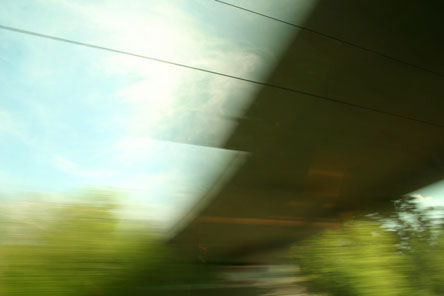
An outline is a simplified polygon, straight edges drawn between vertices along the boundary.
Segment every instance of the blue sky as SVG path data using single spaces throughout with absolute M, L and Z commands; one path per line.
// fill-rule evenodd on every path
M 229 151 L 220 148 L 235 126 L 236 118 L 242 117 L 258 87 L 254 85 L 146 60 L 0 30 L 0 194 L 5 197 L 21 191 L 70 192 L 86 187 L 109 188 L 127 191 L 128 203 L 147 205 L 152 208 L 150 216 L 163 221 L 171 221 L 182 213 L 214 183 L 233 158 L 244 159 L 248 155 L 240 151 Z M 256 80 L 264 80 L 295 32 L 293 28 L 233 9 L 213 1 L 64 1 L 0 0 L 0 24 L 190 65 Z M 286 19 L 296 14 L 301 21 L 315 1 L 286 1 L 242 1 L 248 7 Z

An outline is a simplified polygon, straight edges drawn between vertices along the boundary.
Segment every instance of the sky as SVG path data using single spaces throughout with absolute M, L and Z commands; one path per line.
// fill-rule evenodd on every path
M 249 157 L 246 152 L 223 149 L 223 145 L 248 107 L 258 89 L 257 85 L 144 59 L 31 36 L 0 29 L 0 198 L 7 199 L 25 191 L 34 191 L 61 194 L 85 188 L 110 188 L 126 192 L 126 203 L 148 207 L 149 217 L 171 224 L 215 184 L 227 167 L 240 164 Z M 294 28 L 209 0 L 182 0 L 160 1 L 138 0 L 119 1 L 19 0 L 0 0 L 0 25 L 17 28 L 188 65 L 263 82 L 296 32 Z M 308 14 L 315 1 L 302 0 L 250 1 L 231 2 L 290 21 L 295 17 L 300 21 Z
M 426 207 L 444 207 L 444 181 L 440 181 L 435 183 L 416 190 L 408 195 L 414 197 L 421 206 Z

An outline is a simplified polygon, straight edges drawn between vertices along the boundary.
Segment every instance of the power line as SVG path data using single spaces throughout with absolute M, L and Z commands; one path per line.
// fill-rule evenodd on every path
M 110 52 L 144 59 L 157 62 L 193 70 L 229 78 L 254 84 L 273 88 L 294 93 L 309 96 L 318 99 L 348 106 L 399 118 L 424 124 L 436 127 L 444 127 L 444 125 L 415 118 L 374 108 L 348 102 L 337 99 L 300 90 L 288 87 L 270 83 L 253 80 L 241 77 L 201 68 L 179 63 L 152 57 L 115 49 L 77 41 L 73 40 L 35 32 L 2 25 L 0 25 L 0 29 L 37 37 L 85 47 L 106 51 Z
M 215 0 L 215 1 L 228 6 L 250 13 L 282 23 L 299 29 L 308 32 L 345 44 L 349 46 L 357 48 L 361 50 L 366 51 L 379 56 L 410 67 L 444 78 L 444 74 L 425 68 L 409 62 L 404 61 L 373 49 L 362 46 L 324 33 L 311 29 L 310 28 L 286 21 L 252 10 L 233 4 L 223 1 L 219 0 Z

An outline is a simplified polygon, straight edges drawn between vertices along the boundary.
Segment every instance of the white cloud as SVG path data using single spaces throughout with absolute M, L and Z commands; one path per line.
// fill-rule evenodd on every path
M 62 156 L 58 155 L 54 155 L 52 161 L 55 167 L 66 174 L 75 176 L 83 178 L 100 178 L 109 177 L 115 174 L 115 171 L 105 170 L 96 170 L 86 169 L 80 168 L 77 164 Z
M 123 7 L 120 1 L 78 3 L 71 1 L 62 1 L 56 0 L 49 3 L 46 9 L 35 15 L 36 30 L 64 37 L 163 59 L 174 61 L 242 77 L 248 77 L 252 75 L 257 78 L 264 75 L 264 61 L 259 54 L 264 48 L 241 45 L 226 37 L 222 37 L 207 30 L 206 25 L 181 8 L 165 1 L 135 1 L 129 6 Z M 175 141 L 200 144 L 202 139 L 206 139 L 204 144 L 221 145 L 232 131 L 233 123 L 226 119 L 237 117 L 246 109 L 257 86 L 227 78 L 128 56 L 89 49 L 75 51 L 71 63 L 67 68 L 74 69 L 79 62 L 89 65 L 89 71 L 96 71 L 106 76 L 135 77 L 116 94 L 129 109 L 129 115 L 118 121 L 127 135 L 134 137 L 151 137 Z M 43 73 L 41 69 L 49 69 L 39 58 L 34 57 L 25 63 L 30 73 Z M 53 85 L 54 80 L 53 74 L 37 78 L 42 85 Z M 61 24 L 58 26 L 49 26 L 43 16 L 51 12 L 57 12 L 51 15 L 51 22 Z M 36 55 L 41 52 L 41 48 L 32 43 L 32 51 Z M 54 56 L 59 48 L 55 47 Z
M 418 194 L 412 194 L 411 197 L 412 197 L 419 201 L 420 202 L 428 202 L 433 200 L 433 197 L 430 196 L 426 197 L 422 196 L 424 195 Z
M 123 168 L 135 164 L 143 162 L 151 158 L 156 156 L 162 149 L 165 149 L 165 144 L 159 141 L 154 140 L 147 137 L 137 137 L 125 136 L 118 139 L 114 142 L 110 148 L 110 153 L 114 156 L 114 160 Z
M 232 131 L 233 123 L 226 119 L 237 117 L 248 107 L 253 93 L 257 86 L 227 78 L 133 57 L 115 54 L 104 54 L 100 60 L 94 62 L 96 67 L 108 75 L 116 75 L 137 77 L 137 81 L 129 84 L 117 94 L 120 98 L 131 110 L 126 122 L 126 134 L 132 137 L 150 137 L 166 140 L 200 144 L 221 145 Z M 80 15 L 88 16 L 102 32 L 112 32 L 112 34 L 102 34 L 102 38 L 94 43 L 104 44 L 118 49 L 179 62 L 220 72 L 243 77 L 253 76 L 257 78 L 265 75 L 263 70 L 264 62 L 258 53 L 264 50 L 243 47 L 231 40 L 205 32 L 202 25 L 185 12 L 165 2 L 153 5 L 148 18 L 145 6 L 122 12 L 120 7 L 111 5 L 104 8 L 98 6 L 78 7 L 70 2 L 66 4 L 71 8 L 74 6 Z
M 199 190 L 205 189 L 212 176 L 217 177 L 218 164 L 227 164 L 231 155 L 201 150 L 173 149 L 167 153 L 161 152 L 167 146 L 153 139 L 165 136 L 167 140 L 199 144 L 202 139 L 216 146 L 222 145 L 234 126 L 233 117 L 239 117 L 248 106 L 257 86 L 228 78 L 128 56 L 61 44 L 51 43 L 45 40 L 38 42 L 33 39 L 29 44 L 27 59 L 23 58 L 23 64 L 41 88 L 51 88 L 58 79 L 54 73 L 66 74 L 67 86 L 71 85 L 70 76 L 80 75 L 87 69 L 122 83 L 122 89 L 113 95 L 131 112 L 113 114 L 119 126 L 119 133 L 108 135 L 115 144 L 103 149 L 110 157 L 105 164 L 115 170 L 106 170 L 95 164 L 81 165 L 81 158 L 70 159 L 58 152 L 59 146 L 50 146 L 45 157 L 60 171 L 73 177 L 72 182 L 89 182 L 99 186 L 110 186 L 137 191 L 134 195 L 148 200 L 150 204 L 163 209 L 162 213 L 176 213 L 189 204 Z M 147 3 L 151 10 L 148 14 L 144 1 L 137 1 L 140 6 L 122 10 L 120 1 L 105 1 L 105 6 L 91 2 L 79 4 L 73 1 L 61 1 L 57 0 L 51 22 L 58 26 L 36 26 L 36 31 L 117 49 L 174 61 L 234 75 L 257 78 L 264 74 L 264 62 L 260 54 L 264 49 L 243 46 L 227 38 L 205 32 L 205 24 L 199 23 L 189 15 L 164 1 Z M 150 163 L 142 170 L 137 164 L 156 157 L 163 158 L 173 157 L 171 166 L 158 168 L 160 173 L 150 173 Z M 184 162 L 187 158 L 209 159 L 207 167 L 196 161 Z M 200 172 L 185 169 L 183 163 L 199 166 Z M 35 111 L 43 118 L 48 115 L 36 105 Z M 57 62 L 67 56 L 73 57 L 63 61 L 63 72 Z M 106 97 L 102 102 L 112 104 L 115 98 Z M 11 131 L 20 131 L 10 122 Z M 0 114 L 0 124 L 8 118 Z M 45 47 L 45 53 L 42 59 L 42 43 Z M 96 122 L 105 125 L 109 122 Z M 84 139 L 92 142 L 96 139 Z M 57 112 L 48 107 L 50 112 Z

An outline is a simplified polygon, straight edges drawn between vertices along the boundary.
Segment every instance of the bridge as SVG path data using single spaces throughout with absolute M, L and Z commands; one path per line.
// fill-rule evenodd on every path
M 225 149 L 245 152 L 243 159 L 233 161 L 213 186 L 173 228 L 171 241 L 189 251 L 191 256 L 204 262 L 277 264 L 286 253 L 288 245 L 324 229 L 338 226 L 343 221 L 362 211 L 372 211 L 386 206 L 394 199 L 444 178 L 444 29 L 440 19 L 444 6 L 443 1 L 320 0 L 303 22 L 296 16 L 294 20 L 287 20 L 281 25 L 296 26 L 294 38 L 245 114 L 237 120 L 237 127 L 224 145 Z M 260 17 L 267 17 L 248 7 L 243 7 L 245 13 Z M 238 7 L 228 6 L 223 9 L 241 9 Z M 280 22 L 278 18 L 269 22 Z

